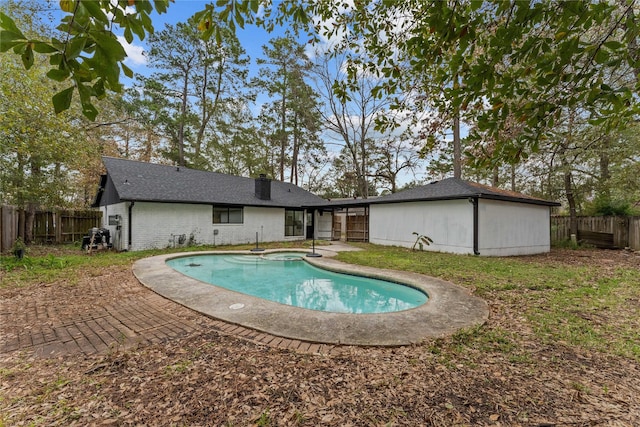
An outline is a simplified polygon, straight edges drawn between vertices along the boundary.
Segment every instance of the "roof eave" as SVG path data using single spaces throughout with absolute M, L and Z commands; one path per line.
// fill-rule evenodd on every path
M 231 206 L 257 207 L 272 208 L 305 208 L 308 206 L 300 205 L 287 205 L 279 203 L 269 204 L 246 203 L 230 202 L 208 201 L 199 201 L 179 200 L 163 199 L 141 198 L 124 197 L 119 200 L 122 202 L 134 202 L 157 203 L 163 203 L 172 204 L 170 203 L 185 204 L 210 205 Z
M 546 206 L 561 206 L 561 204 L 557 202 L 538 199 L 530 199 L 499 195 L 479 194 L 477 197 L 491 200 L 506 201 L 522 203 L 529 204 L 541 205 Z

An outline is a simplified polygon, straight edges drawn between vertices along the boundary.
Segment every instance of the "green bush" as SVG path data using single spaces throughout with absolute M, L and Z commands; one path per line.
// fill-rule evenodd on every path
M 586 208 L 584 212 L 588 215 L 597 216 L 630 216 L 637 213 L 631 206 L 630 202 L 623 200 L 612 200 L 611 198 L 603 196 L 596 197 Z

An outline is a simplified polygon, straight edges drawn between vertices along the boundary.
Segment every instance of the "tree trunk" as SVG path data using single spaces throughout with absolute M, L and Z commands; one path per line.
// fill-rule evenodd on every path
M 189 74 L 186 72 L 184 78 L 182 94 L 181 117 L 178 132 L 178 166 L 185 166 L 184 151 L 184 130 L 186 118 L 186 114 L 188 97 L 188 78 Z
M 603 146 L 600 152 L 599 159 L 600 176 L 600 180 L 598 188 L 600 195 L 610 201 L 611 195 L 609 181 L 611 177 L 610 166 L 610 162 L 609 151 L 611 144 L 609 136 L 608 135 L 604 137 Z
M 298 114 L 296 111 L 293 118 L 293 145 L 292 150 L 291 171 L 290 182 L 298 186 L 298 161 L 300 140 L 298 128 Z
M 34 239 L 33 231 L 34 227 L 36 208 L 36 203 L 28 203 L 25 212 L 25 218 L 24 223 L 25 227 L 24 234 L 24 240 L 25 244 L 31 243 Z
M 515 192 L 516 190 L 516 168 L 515 164 L 512 164 L 511 167 L 511 191 Z
M 565 194 L 568 202 L 570 218 L 570 234 L 577 236 L 577 214 L 576 203 L 574 194 L 572 186 L 572 174 L 567 165 L 564 172 L 564 180 Z
M 460 127 L 460 118 L 459 111 L 456 110 L 453 120 L 453 153 L 454 157 L 453 161 L 454 171 L 454 178 L 461 179 L 462 175 L 461 160 L 461 150 Z
M 571 165 L 567 156 L 567 151 L 571 144 L 572 140 L 572 136 L 574 113 L 573 111 L 569 111 L 566 140 L 561 145 L 560 156 L 563 172 L 565 196 L 566 196 L 569 208 L 570 220 L 570 234 L 577 236 L 578 231 L 577 224 L 577 213 L 575 195 L 573 189 L 573 183 Z
M 497 187 L 499 186 L 499 169 L 498 165 L 495 165 L 493 168 L 492 179 L 492 186 Z
M 208 119 L 209 110 L 207 107 L 207 97 L 208 75 L 208 67 L 205 63 L 203 71 L 203 81 L 201 90 L 200 94 L 201 110 L 201 118 L 195 144 L 194 157 L 197 162 L 200 156 L 202 142 L 206 126 Z
M 286 141 L 287 143 L 286 129 L 287 89 L 287 75 L 286 77 L 287 70 L 285 66 L 284 71 L 284 81 L 282 93 L 281 115 L 280 144 L 280 155 L 279 159 L 280 177 L 280 181 L 284 181 L 285 163 Z
M 22 238 L 23 242 L 27 243 L 26 236 L 26 220 L 25 209 L 19 207 L 18 212 L 18 231 L 17 229 L 18 238 Z

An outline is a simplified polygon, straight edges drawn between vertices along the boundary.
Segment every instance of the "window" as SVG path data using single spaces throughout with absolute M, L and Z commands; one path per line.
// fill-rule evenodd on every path
M 213 224 L 243 224 L 243 207 L 238 207 L 214 206 L 213 209 Z
M 304 210 L 285 210 L 285 236 L 304 236 Z

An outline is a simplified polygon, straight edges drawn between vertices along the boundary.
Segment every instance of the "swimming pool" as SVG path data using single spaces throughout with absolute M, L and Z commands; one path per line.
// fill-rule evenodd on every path
M 327 270 L 363 276 L 381 278 L 397 283 L 404 283 L 428 295 L 428 301 L 413 309 L 387 313 L 361 314 L 337 313 L 306 309 L 274 302 L 261 298 L 215 286 L 185 275 L 170 267 L 166 262 L 172 259 L 208 254 L 213 255 L 249 255 L 250 251 L 217 251 L 159 255 L 141 259 L 134 263 L 132 271 L 141 284 L 166 298 L 219 321 L 225 322 L 224 330 L 234 334 L 234 324 L 262 333 L 257 339 L 278 342 L 281 338 L 307 342 L 333 344 L 392 346 L 418 343 L 427 338 L 441 337 L 455 332 L 461 328 L 466 328 L 484 323 L 488 316 L 488 306 L 485 301 L 470 294 L 467 289 L 439 279 L 411 272 L 386 270 L 344 263 L 335 259 L 336 251 L 322 250 L 322 258 L 305 258 L 305 262 Z M 280 252 L 276 250 L 266 250 L 263 254 Z
M 415 308 L 425 303 L 428 298 L 425 293 L 415 288 L 384 280 L 333 272 L 313 266 L 304 261 L 304 253 L 284 252 L 262 255 L 200 255 L 175 258 L 167 261 L 168 266 L 190 277 L 214 285 L 245 294 L 291 306 L 333 313 L 363 314 L 396 312 Z

